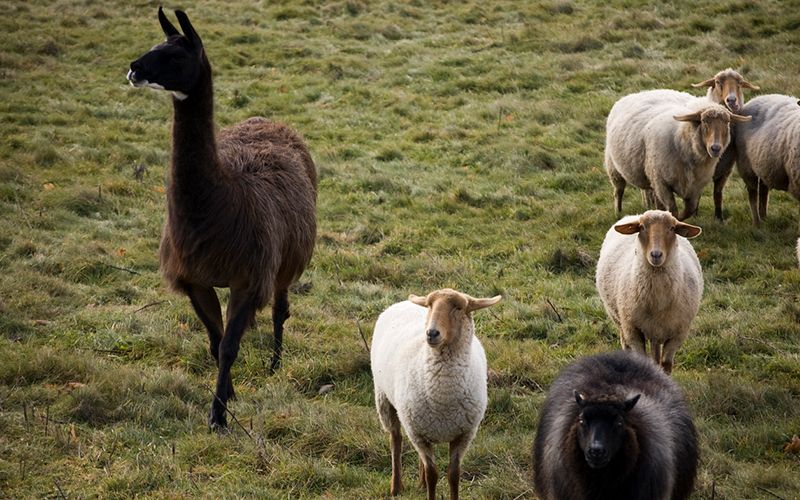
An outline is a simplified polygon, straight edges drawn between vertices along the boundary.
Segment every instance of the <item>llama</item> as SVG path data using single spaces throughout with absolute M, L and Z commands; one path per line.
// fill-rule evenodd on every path
M 171 25 L 159 6 L 158 18 L 167 39 L 130 64 L 128 79 L 134 87 L 149 87 L 172 92 L 173 114 L 171 168 L 167 192 L 167 214 L 160 246 L 160 266 L 165 280 L 171 289 L 188 296 L 193 307 L 208 332 L 210 351 L 217 363 L 218 373 L 209 421 L 211 429 L 227 428 L 226 403 L 235 396 L 230 371 L 237 357 L 243 332 L 254 322 L 256 312 L 272 301 L 274 341 L 271 370 L 278 369 L 281 360 L 283 325 L 289 314 L 288 290 L 306 268 L 312 256 L 316 234 L 316 172 L 314 163 L 301 137 L 287 126 L 260 118 L 252 118 L 223 130 L 214 137 L 212 71 L 201 40 L 184 11 L 174 11 L 184 34 Z M 228 287 L 230 292 L 224 329 L 221 309 L 214 287 Z

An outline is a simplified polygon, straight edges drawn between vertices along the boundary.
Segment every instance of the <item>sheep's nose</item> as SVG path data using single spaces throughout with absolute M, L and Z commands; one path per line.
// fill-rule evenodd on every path
M 606 455 L 606 451 L 603 445 L 598 443 L 594 443 L 590 445 L 587 454 L 592 458 L 599 459 L 604 457 Z
M 710 148 L 711 151 L 714 156 L 718 156 L 720 153 L 722 148 L 721 147 L 719 144 L 713 144 Z
M 729 107 L 731 109 L 735 112 L 738 108 L 737 102 L 737 98 L 734 96 L 729 96 L 726 100 Z
M 440 336 L 440 332 L 436 329 L 430 329 L 426 331 L 427 337 L 427 338 L 429 342 L 434 342 L 438 340 Z
M 650 253 L 651 258 L 655 261 L 659 261 L 662 257 L 663 256 L 663 252 L 659 250 L 652 250 Z

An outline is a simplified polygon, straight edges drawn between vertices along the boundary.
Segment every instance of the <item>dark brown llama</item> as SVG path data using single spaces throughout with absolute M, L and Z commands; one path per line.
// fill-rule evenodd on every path
M 226 407 L 228 399 L 235 397 L 230 371 L 239 351 L 240 341 L 246 328 L 253 323 L 256 312 L 272 301 L 274 344 L 271 370 L 278 368 L 281 358 L 283 325 L 289 314 L 288 288 L 304 271 L 311 258 L 316 236 L 316 172 L 314 163 L 301 137 L 287 126 L 259 118 L 252 118 L 223 130 L 214 138 L 212 72 L 201 40 L 183 11 L 174 12 L 184 33 L 179 33 L 159 7 L 158 18 L 167 39 L 130 64 L 128 79 L 133 86 L 172 91 L 174 115 L 172 133 L 171 173 L 167 193 L 167 214 L 160 247 L 160 263 L 163 276 L 171 288 L 187 295 L 208 332 L 210 350 L 218 365 L 218 376 L 209 421 L 211 428 L 227 428 Z M 231 288 L 224 329 L 220 305 L 214 287 Z

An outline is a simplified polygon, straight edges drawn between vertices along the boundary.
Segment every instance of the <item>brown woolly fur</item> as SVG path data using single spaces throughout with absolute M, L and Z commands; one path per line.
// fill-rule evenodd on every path
M 540 416 L 533 452 L 535 489 L 543 500 L 621 499 L 676 500 L 688 498 L 693 488 L 698 460 L 696 431 L 679 386 L 646 358 L 623 350 L 580 359 L 565 369 L 551 386 Z
M 314 163 L 300 136 L 286 126 L 260 118 L 252 118 L 221 131 L 217 142 L 214 131 L 212 75 L 202 42 L 184 13 L 175 11 L 185 35 L 171 25 L 159 7 L 159 21 L 168 39 L 132 63 L 128 78 L 134 86 L 147 86 L 173 91 L 174 118 L 172 136 L 171 172 L 167 194 L 167 216 L 160 247 L 161 270 L 166 282 L 175 290 L 186 294 L 208 331 L 211 352 L 218 364 L 219 372 L 209 423 L 213 429 L 227 427 L 226 402 L 235 395 L 229 371 L 237 356 L 243 331 L 253 323 L 256 312 L 272 300 L 275 341 L 271 369 L 276 369 L 280 363 L 283 323 L 289 315 L 288 289 L 308 265 L 313 251 L 316 233 L 316 172 Z M 220 305 L 213 287 L 229 287 L 231 292 L 224 331 Z

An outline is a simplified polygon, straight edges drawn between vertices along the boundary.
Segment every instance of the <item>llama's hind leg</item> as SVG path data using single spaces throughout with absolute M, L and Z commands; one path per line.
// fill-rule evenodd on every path
M 232 287 L 227 312 L 227 323 L 224 335 L 220 343 L 219 352 L 219 368 L 215 395 L 212 404 L 209 426 L 213 428 L 227 428 L 226 405 L 228 398 L 228 387 L 231 383 L 231 368 L 237 357 L 241 339 L 246 329 L 251 323 L 254 318 L 256 307 L 253 300 L 252 294 L 245 290 L 236 289 Z
M 213 287 L 207 287 L 198 285 L 184 284 L 183 286 L 197 315 L 206 328 L 209 340 L 209 350 L 215 361 L 215 363 L 219 368 L 219 346 L 222 338 L 223 328 L 223 324 L 220 304 L 216 293 Z M 230 378 L 228 381 L 228 397 L 235 400 L 235 395 Z
M 279 368 L 281 360 L 282 352 L 283 326 L 285 321 L 290 315 L 289 310 L 288 289 L 276 290 L 274 297 L 272 311 L 273 330 L 274 338 L 273 356 L 270 367 L 272 373 Z

